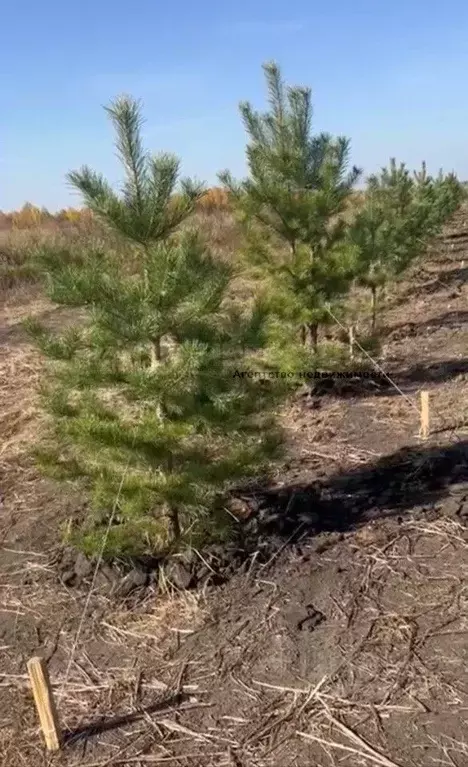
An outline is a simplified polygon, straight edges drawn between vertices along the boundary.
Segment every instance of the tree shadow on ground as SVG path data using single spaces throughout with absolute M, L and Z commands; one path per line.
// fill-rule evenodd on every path
M 437 277 L 427 282 L 414 284 L 398 297 L 398 304 L 403 303 L 410 299 L 412 300 L 434 294 L 442 289 L 460 289 L 468 280 L 468 267 L 459 267 L 439 273 Z
M 97 718 L 91 723 L 84 725 L 72 730 L 67 730 L 63 735 L 64 744 L 72 745 L 78 741 L 84 739 L 120 728 L 124 726 L 128 726 L 142 719 L 144 719 L 150 714 L 157 713 L 160 717 L 184 708 L 184 700 L 188 700 L 188 696 L 182 693 L 167 696 L 149 705 L 138 707 L 132 712 L 118 716 L 104 717 Z
M 278 541 L 293 541 L 323 532 L 343 532 L 357 528 L 371 520 L 387 517 L 402 516 L 421 506 L 433 507 L 451 494 L 450 489 L 455 483 L 459 486 L 458 491 L 468 502 L 468 485 L 463 491 L 463 483 L 468 483 L 468 439 L 451 446 L 437 447 L 405 448 L 359 468 L 308 484 L 290 484 L 279 489 L 255 487 L 243 495 L 255 500 L 257 511 L 245 524 L 246 544 L 251 550 L 253 542 L 258 550 L 268 545 L 271 538 Z
M 402 339 L 415 337 L 423 333 L 428 330 L 436 331 L 444 328 L 453 329 L 458 329 L 465 325 L 468 327 L 468 311 L 450 311 L 438 316 L 421 322 L 411 322 L 409 321 L 397 324 L 385 330 L 385 339 L 394 341 Z
M 457 231 L 448 232 L 443 235 L 442 240 L 447 243 L 451 243 L 462 240 L 468 241 L 468 232 L 464 229 L 461 231 L 457 230 Z
M 447 262 L 452 261 L 453 263 L 454 257 L 453 259 L 454 254 L 458 254 L 467 253 L 467 246 L 468 244 L 465 233 L 465 239 L 454 240 L 446 244 Z M 448 257 L 450 253 L 451 258 Z M 438 259 L 439 262 L 442 259 Z
M 349 372 L 345 375 L 329 374 L 309 380 L 306 391 L 302 395 L 305 404 L 313 409 L 320 407 L 320 398 L 328 396 L 346 399 L 358 399 L 382 396 L 389 397 L 402 394 L 413 395 L 418 390 L 421 384 L 441 383 L 449 381 L 460 375 L 468 374 L 468 358 L 455 358 L 432 363 L 420 363 L 399 371 L 385 370 L 384 363 L 382 369 L 386 375 L 377 372 L 369 371 L 363 376 L 357 371 L 354 377 Z
M 455 359 L 445 360 L 429 364 L 423 363 L 419 363 L 398 374 L 396 377 L 397 382 L 404 383 L 426 383 L 433 382 L 440 383 L 448 381 L 460 375 L 468 373 L 468 358 L 453 358 Z
M 428 297 L 444 290 L 451 290 L 458 295 L 460 290 L 468 281 L 468 267 L 462 266 L 437 273 L 428 274 L 427 272 L 423 272 L 415 276 L 413 280 L 399 294 L 391 296 L 388 301 L 388 308 L 396 308 L 402 305 L 415 300 Z M 454 257 L 443 260 L 443 263 L 454 263 Z M 427 281 L 423 281 L 422 277 L 431 277 Z M 464 259 L 457 258 L 457 262 Z

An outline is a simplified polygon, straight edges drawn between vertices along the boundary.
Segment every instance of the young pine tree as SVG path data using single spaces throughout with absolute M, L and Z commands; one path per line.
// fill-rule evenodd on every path
M 447 216 L 451 214 L 450 205 L 446 210 L 440 194 L 441 188 L 439 184 L 427 173 L 426 165 L 423 161 L 421 172 L 414 172 L 413 202 L 417 207 L 419 211 L 419 218 L 421 225 L 421 236 L 428 238 L 437 234 L 444 222 Z
M 227 170 L 219 177 L 229 191 L 246 229 L 250 258 L 267 279 L 272 311 L 284 321 L 301 328 L 303 343 L 307 339 L 316 350 L 319 325 L 329 319 L 325 306 L 346 293 L 352 279 L 354 266 L 353 251 L 345 237 L 344 213 L 360 172 L 355 166 L 349 171 L 349 141 L 342 137 L 335 138 L 325 133 L 313 135 L 311 93 L 309 88 L 284 86 L 279 68 L 275 63 L 264 64 L 270 108 L 266 114 L 256 112 L 249 103 L 241 103 L 240 111 L 248 137 L 247 156 L 249 177 L 237 184 Z
M 178 161 L 170 155 L 151 156 L 142 146 L 140 106 L 130 98 L 120 98 L 108 110 L 116 130 L 118 152 L 125 171 L 125 181 L 119 196 L 101 176 L 86 167 L 68 177 L 95 215 L 122 235 L 127 245 L 116 250 L 89 248 L 79 253 L 42 251 L 40 260 L 53 302 L 82 309 L 85 319 L 63 333 L 50 333 L 32 321 L 28 326 L 51 363 L 43 400 L 51 417 L 51 439 L 38 452 L 42 465 L 54 475 L 81 482 L 91 495 L 92 509 L 77 537 L 80 544 L 89 554 L 100 550 L 107 530 L 105 554 L 163 553 L 177 546 L 220 534 L 217 500 L 228 483 L 256 473 L 275 452 L 279 444 L 270 409 L 283 390 L 282 382 L 270 381 L 268 386 L 243 374 L 251 355 L 263 346 L 264 309 L 259 305 L 241 314 L 225 300 L 234 268 L 212 257 L 196 233 L 176 231 L 192 211 L 202 189 L 191 181 L 183 181 L 177 196 Z
M 373 336 L 376 333 L 378 298 L 387 283 L 403 272 L 420 250 L 420 246 L 414 224 L 408 211 L 402 215 L 390 205 L 388 198 L 380 189 L 375 187 L 371 179 L 367 189 L 364 203 L 351 222 L 348 233 L 350 241 L 359 255 L 356 276 L 358 284 L 369 289 L 371 293 L 371 327 Z
M 437 232 L 441 227 L 459 207 L 466 198 L 466 190 L 454 173 L 450 173 L 444 176 L 441 172 L 438 177 L 434 182 L 434 227 Z
M 359 253 L 357 275 L 358 283 L 370 289 L 372 297 L 372 333 L 376 331 L 377 307 L 378 297 L 389 281 L 398 279 L 415 260 L 424 253 L 431 237 L 435 235 L 460 202 L 460 186 L 456 180 L 447 181 L 443 176 L 437 183 L 428 175 L 424 162 L 420 173 L 413 173 L 413 179 L 403 163 L 397 166 L 395 159 L 391 159 L 388 168 L 382 168 L 380 174 L 369 177 L 363 205 L 354 218 L 349 229 L 349 239 Z
M 398 167 L 395 158 L 391 158 L 388 167 L 383 167 L 379 174 L 372 175 L 368 180 L 368 184 L 371 189 L 380 191 L 389 212 L 396 216 L 405 216 L 413 199 L 414 186 L 414 182 L 409 170 L 406 167 L 405 163 L 401 163 Z

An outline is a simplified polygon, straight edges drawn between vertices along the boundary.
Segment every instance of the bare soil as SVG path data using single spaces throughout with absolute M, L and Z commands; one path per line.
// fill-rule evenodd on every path
M 54 764 L 96 766 L 165 764 L 186 767 L 283 767 L 468 765 L 468 528 L 468 211 L 464 208 L 434 245 L 425 263 L 390 295 L 382 320 L 386 339 L 379 363 L 392 382 L 389 386 L 358 385 L 348 391 L 314 389 L 291 406 L 285 416 L 290 455 L 270 488 L 247 487 L 237 501 L 244 506 L 250 547 L 241 569 L 221 587 L 209 583 L 193 591 L 161 591 L 160 583 L 134 589 L 125 600 L 116 596 L 115 572 L 104 569 L 95 576 L 83 560 L 78 588 L 65 585 L 60 533 L 85 507 L 85 498 L 39 477 L 27 454 L 41 427 L 36 398 L 41 364 L 18 324 L 29 311 L 59 323 L 70 320 L 38 296 L 7 301 L 1 311 L 0 344 L 0 660 L 0 755 L 5 767 Z M 53 756 L 44 751 L 26 673 L 26 661 L 36 653 L 47 658 L 65 736 L 64 750 Z M 419 438 L 419 390 L 430 391 L 431 435 L 425 442 Z

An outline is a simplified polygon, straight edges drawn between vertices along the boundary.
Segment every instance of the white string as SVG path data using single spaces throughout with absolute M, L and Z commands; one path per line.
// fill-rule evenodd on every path
M 412 399 L 405 394 L 401 389 L 390 377 L 383 369 L 376 360 L 375 361 L 369 353 L 362 347 L 356 339 L 353 340 L 355 344 L 384 376 L 391 384 L 395 389 L 419 414 L 420 412 L 417 406 Z M 326 308 L 333 320 L 347 333 L 347 328 L 335 317 L 327 305 Z
M 355 340 L 354 342 L 365 355 L 385 377 L 395 389 L 416 411 L 420 417 L 420 410 L 417 406 L 385 372 L 376 360 Z M 426 458 L 412 473 L 407 476 L 407 481 L 418 474 L 426 464 L 430 462 L 431 458 Z M 343 331 L 347 332 L 347 328 L 335 317 L 328 305 L 326 305 L 326 309 L 332 318 Z M 458 443 L 462 443 L 461 438 L 454 432 L 460 427 L 457 425 L 450 430 L 449 438 L 454 436 Z

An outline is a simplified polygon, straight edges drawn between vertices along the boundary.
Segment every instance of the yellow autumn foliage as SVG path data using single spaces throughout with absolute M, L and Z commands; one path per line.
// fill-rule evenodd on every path
M 16 229 L 22 229 L 34 227 L 40 224 L 43 219 L 43 214 L 40 208 L 31 204 L 28 201 L 20 210 L 12 214 L 12 226 Z
M 55 223 L 59 225 L 63 223 L 69 223 L 74 225 L 87 224 L 92 220 L 92 214 L 90 210 L 86 209 L 64 208 L 57 213 L 53 214 L 44 207 L 40 208 L 27 202 L 20 210 L 9 213 L 4 213 L 0 210 L 0 228 L 29 229 L 48 223 Z
M 27 201 L 20 210 L 9 213 L 0 213 L 0 228 L 29 229 L 40 226 L 48 222 L 53 225 L 71 224 L 76 226 L 90 224 L 93 219 L 93 215 L 91 211 L 85 208 L 79 209 L 71 207 L 62 209 L 56 213 L 51 213 L 45 208 L 39 208 Z M 206 191 L 199 201 L 198 210 L 207 213 L 229 210 L 229 195 L 225 189 L 218 187 L 212 187 Z
M 225 210 L 229 208 L 229 197 L 227 192 L 224 188 L 216 187 L 212 187 L 204 194 L 199 203 L 199 209 L 208 212 L 219 210 Z

